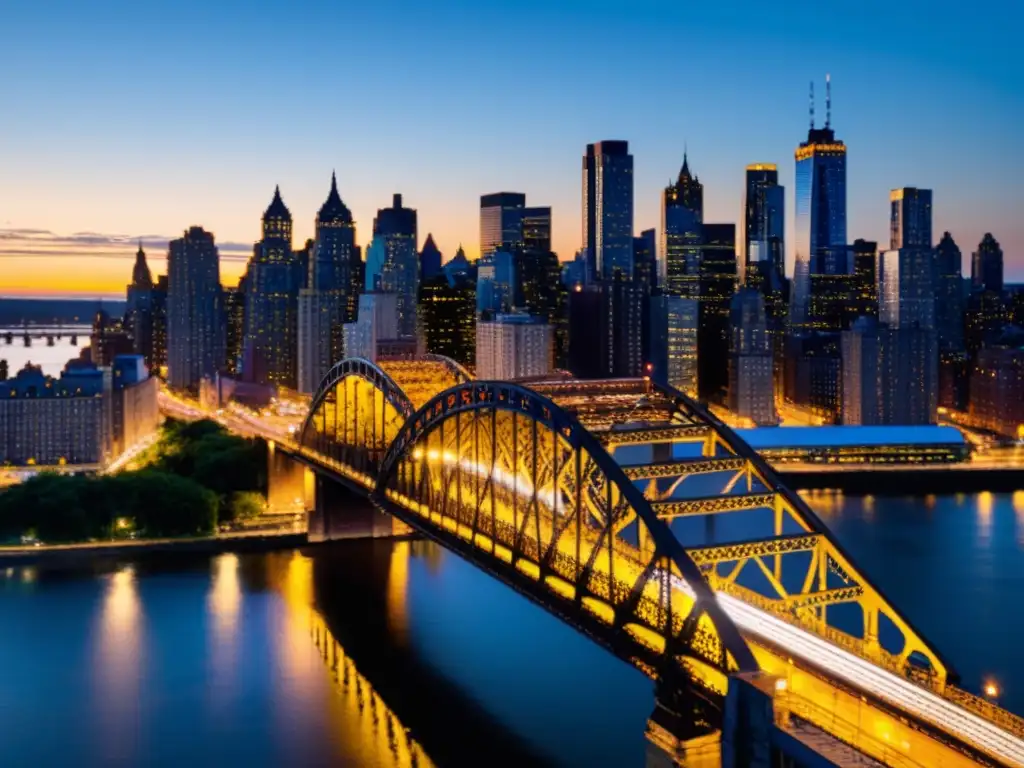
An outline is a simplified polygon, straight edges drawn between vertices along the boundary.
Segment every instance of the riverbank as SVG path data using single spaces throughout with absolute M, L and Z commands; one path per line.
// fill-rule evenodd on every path
M 990 492 L 995 493 L 1012 493 L 1024 490 L 1024 469 L 994 468 L 973 468 L 968 465 L 947 467 L 899 467 L 853 469 L 846 467 L 840 469 L 816 468 L 807 470 L 778 468 L 776 472 L 788 487 L 795 490 L 815 490 L 832 489 L 854 494 L 897 495 L 918 495 Z
M 0 568 L 43 563 L 65 567 L 73 567 L 98 560 L 125 558 L 137 559 L 156 555 L 183 554 L 257 553 L 305 546 L 308 542 L 306 531 L 278 530 L 219 534 L 214 536 L 123 541 L 94 542 L 75 544 L 32 546 L 0 547 Z

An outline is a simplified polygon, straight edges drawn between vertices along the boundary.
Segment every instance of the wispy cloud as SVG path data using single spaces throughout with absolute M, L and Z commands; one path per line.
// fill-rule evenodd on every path
M 166 255 L 168 244 L 172 237 L 165 235 L 147 234 L 135 235 L 81 232 L 64 235 L 41 229 L 17 228 L 0 228 L 0 257 L 26 257 L 79 256 L 93 258 L 132 259 L 140 242 L 150 256 L 159 257 Z M 217 246 L 222 259 L 228 261 L 246 261 L 252 253 L 252 244 L 232 242 L 218 242 Z

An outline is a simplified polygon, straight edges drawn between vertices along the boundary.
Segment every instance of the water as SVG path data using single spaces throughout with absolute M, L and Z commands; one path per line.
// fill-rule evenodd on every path
M 654 695 L 649 681 L 528 601 L 461 560 L 429 543 L 347 542 L 295 552 L 111 564 L 69 574 L 28 567 L 0 572 L 0 735 L 5 765 L 91 765 L 408 765 L 414 751 L 419 765 L 643 765 L 643 730 Z M 807 496 L 856 558 L 927 637 L 949 656 L 969 684 L 989 674 L 1000 681 L 1006 705 L 1024 710 L 1024 664 L 1016 644 L 1024 623 L 1014 604 L 1024 585 L 1024 495 L 872 499 L 819 493 Z
M 91 330 L 89 326 L 67 327 L 60 340 L 56 340 L 53 347 L 48 346 L 45 338 L 33 338 L 31 347 L 25 347 L 22 338 L 19 334 L 24 330 L 20 328 L 0 328 L 0 360 L 8 361 L 9 375 L 13 376 L 28 363 L 41 366 L 45 374 L 55 377 L 59 376 L 65 364 L 70 360 L 79 356 L 82 349 L 89 346 Z M 71 345 L 70 338 L 71 333 L 77 334 L 78 346 Z M 6 342 L 6 335 L 10 331 L 14 337 L 10 346 Z

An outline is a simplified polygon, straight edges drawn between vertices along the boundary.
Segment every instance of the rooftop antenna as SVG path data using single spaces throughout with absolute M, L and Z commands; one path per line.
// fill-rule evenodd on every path
M 831 109 L 831 97 L 830 78 L 830 74 L 826 74 L 826 117 L 825 128 L 830 129 Z
M 814 114 L 814 93 L 813 80 L 810 83 L 810 98 L 809 103 L 810 125 L 811 130 L 813 130 L 815 125 Z

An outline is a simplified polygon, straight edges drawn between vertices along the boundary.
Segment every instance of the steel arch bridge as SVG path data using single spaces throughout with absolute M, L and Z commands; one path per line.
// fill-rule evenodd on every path
M 521 383 L 473 382 L 467 370 L 444 357 L 430 357 L 379 362 L 347 358 L 334 366 L 320 385 L 300 434 L 301 451 L 316 457 L 322 467 L 360 485 L 386 510 L 495 572 L 503 569 L 534 582 L 533 594 L 563 616 L 575 612 L 597 621 L 603 641 L 618 648 L 636 646 L 630 658 L 662 675 L 665 659 L 680 659 L 693 676 L 695 665 L 723 674 L 757 665 L 714 593 L 739 600 L 905 677 L 914 677 L 941 691 L 952 669 L 864 575 L 801 498 L 786 488 L 767 464 L 731 430 L 682 393 L 641 379 L 584 381 L 562 378 Z M 704 682 L 718 689 L 721 677 L 703 673 Z M 719 519 L 742 518 L 730 531 Z M 833 611 L 847 621 L 832 623 Z

